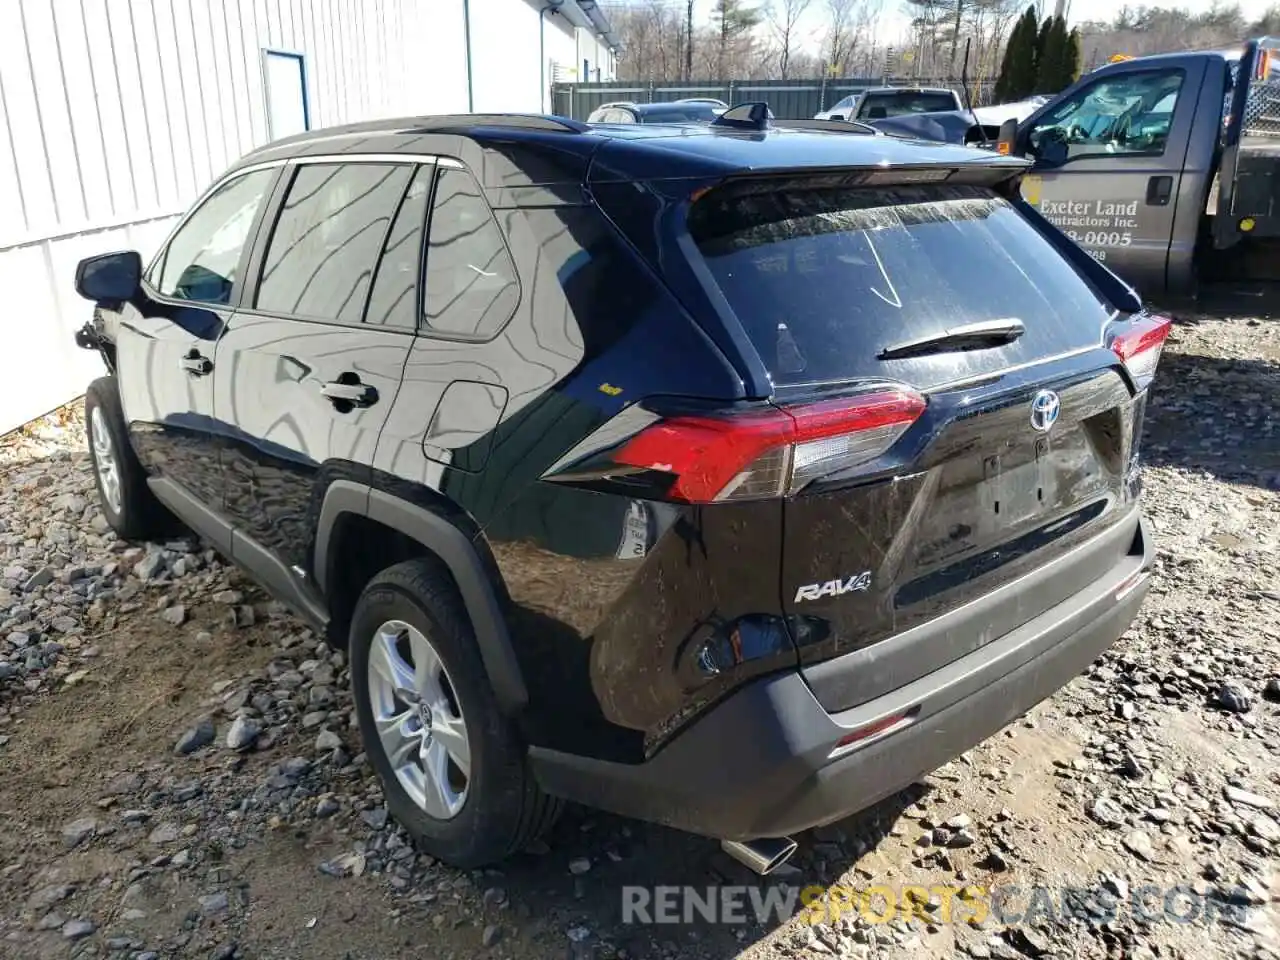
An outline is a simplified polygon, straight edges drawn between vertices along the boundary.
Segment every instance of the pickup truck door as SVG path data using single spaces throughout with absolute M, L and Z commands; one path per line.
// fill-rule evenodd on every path
M 1112 65 L 1084 78 L 1027 119 L 1019 128 L 1017 150 L 1035 161 L 1021 188 L 1024 198 L 1094 257 L 1131 284 L 1148 293 L 1180 292 L 1192 283 L 1191 259 L 1208 186 L 1221 109 L 1221 91 L 1217 92 L 1212 116 L 1196 117 L 1206 70 L 1206 58 L 1169 56 Z M 1204 149 L 1189 150 L 1197 136 L 1209 130 Z

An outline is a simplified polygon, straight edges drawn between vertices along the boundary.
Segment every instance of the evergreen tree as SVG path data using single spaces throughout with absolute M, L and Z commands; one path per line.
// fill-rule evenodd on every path
M 1038 40 L 1039 35 L 1037 18 L 1034 6 L 1029 6 L 1011 36 L 1008 81 L 1008 96 L 1010 100 L 1019 100 L 1028 96 L 1035 90 Z
M 1011 89 L 1013 81 L 1013 65 L 1015 61 L 1015 53 L 1024 42 L 1023 37 L 1024 18 L 1020 17 L 1014 24 L 1006 43 L 1000 68 L 994 88 L 994 96 L 997 103 L 1009 102 L 1014 99 Z
M 1027 92 L 1028 95 L 1040 92 L 1041 65 L 1050 53 L 1049 47 L 1052 19 L 1051 15 L 1040 23 L 1036 40 L 1032 86 Z
M 728 57 L 731 48 L 735 46 L 740 38 L 747 38 L 753 29 L 763 21 L 763 15 L 759 9 L 749 5 L 743 0 L 716 0 L 712 16 L 718 34 L 717 69 L 719 79 L 727 79 Z
M 1078 29 L 1072 29 L 1068 39 L 1067 55 L 1064 63 L 1063 88 L 1072 84 L 1079 78 L 1081 70 L 1081 37 Z
M 1036 93 L 1053 94 L 1058 92 L 1070 83 L 1064 79 L 1070 72 L 1070 41 L 1064 18 L 1052 17 L 1047 21 L 1041 31 L 1042 44 L 1037 65 Z

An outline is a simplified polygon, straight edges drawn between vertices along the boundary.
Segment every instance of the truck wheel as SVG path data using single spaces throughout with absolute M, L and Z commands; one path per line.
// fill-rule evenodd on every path
M 87 389 L 85 399 L 86 432 L 101 508 L 111 528 L 122 538 L 128 540 L 143 540 L 171 533 L 176 526 L 175 518 L 154 496 L 147 484 L 146 475 L 128 438 L 115 377 L 109 376 L 96 379 Z
M 526 763 L 524 747 L 511 722 L 498 710 L 465 609 L 446 573 L 436 563 L 425 559 L 402 562 L 381 572 L 366 586 L 355 607 L 350 632 L 350 675 L 358 722 L 366 751 L 383 786 L 389 812 L 407 829 L 422 850 L 452 866 L 469 869 L 498 861 L 521 849 L 553 823 L 561 804 L 541 791 Z

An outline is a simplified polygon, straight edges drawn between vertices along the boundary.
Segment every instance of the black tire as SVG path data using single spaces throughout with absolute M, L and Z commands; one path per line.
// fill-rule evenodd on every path
M 115 376 L 106 376 L 93 381 L 87 389 L 85 399 L 86 432 L 100 506 L 109 525 L 122 538 L 128 540 L 146 540 L 173 533 L 177 527 L 176 519 L 154 496 L 147 484 L 147 476 L 129 440 Z M 108 436 L 118 473 L 119 505 L 113 504 L 105 491 L 95 446 L 95 409 L 101 413 L 100 421 Z
M 366 753 L 382 784 L 389 812 L 409 832 L 421 850 L 457 868 L 470 869 L 497 862 L 520 850 L 554 823 L 562 804 L 541 791 L 527 764 L 524 746 L 512 722 L 500 713 L 478 650 L 470 620 L 452 582 L 438 562 L 422 559 L 403 562 L 382 571 L 365 587 L 354 609 L 349 637 L 350 676 L 357 717 Z M 391 620 L 403 621 L 421 632 L 433 646 L 443 664 L 466 723 L 471 759 L 466 798 L 460 811 L 450 819 L 435 818 L 418 806 L 400 783 L 378 737 L 367 680 L 371 644 L 379 627 Z

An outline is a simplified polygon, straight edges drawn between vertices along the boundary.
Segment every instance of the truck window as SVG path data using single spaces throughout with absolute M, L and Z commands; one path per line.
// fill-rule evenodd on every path
M 1079 91 L 1042 117 L 1029 132 L 1029 145 L 1037 159 L 1049 164 L 1058 164 L 1088 156 L 1140 155 L 1159 156 L 1164 152 L 1184 77 L 1181 69 L 1165 69 L 1129 73 L 1101 79 Z
M 920 113 L 956 110 L 958 105 L 955 94 L 944 91 L 921 91 L 899 90 L 872 92 L 866 94 L 859 108 L 858 117 L 862 119 L 878 119 Z

